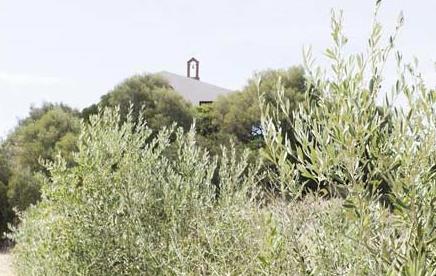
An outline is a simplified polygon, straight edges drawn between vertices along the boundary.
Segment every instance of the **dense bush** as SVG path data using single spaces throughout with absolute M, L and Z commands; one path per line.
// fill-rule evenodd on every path
M 6 189 L 7 200 L 2 203 L 0 213 L 9 214 L 0 216 L 0 237 L 13 217 L 12 207 L 24 211 L 28 206 L 37 202 L 40 198 L 40 179 L 37 174 L 48 173 L 39 161 L 44 160 L 53 160 L 57 154 L 61 153 L 69 166 L 74 165 L 71 152 L 75 152 L 79 129 L 79 115 L 86 119 L 97 111 L 97 104 L 85 109 L 81 114 L 67 105 L 46 103 L 39 107 L 31 107 L 29 116 L 19 121 L 18 125 L 1 144 L 0 153 L 0 180 L 3 184 L 1 190 Z M 192 120 L 190 105 L 171 89 L 167 82 L 155 76 L 149 75 L 131 77 L 102 97 L 99 106 L 120 106 L 121 118 L 125 119 L 129 110 L 130 105 L 133 105 L 133 115 L 136 121 L 140 113 L 146 118 L 149 125 L 156 129 L 171 125 L 174 121 L 186 129 L 190 127 Z
M 303 68 L 294 66 L 287 69 L 267 70 L 255 73 L 247 82 L 244 88 L 240 91 L 221 96 L 205 111 L 203 107 L 199 107 L 200 111 L 199 114 L 208 116 L 208 123 L 204 129 L 199 126 L 201 137 L 204 137 L 210 145 L 221 143 L 228 144 L 231 139 L 239 145 L 253 149 L 258 149 L 263 146 L 263 140 L 261 124 L 261 116 L 258 90 L 260 89 L 264 94 L 264 98 L 267 103 L 275 103 L 275 99 L 274 95 L 277 89 L 277 80 L 280 79 L 285 98 L 291 103 L 291 108 L 296 108 L 299 102 L 303 101 L 305 89 L 305 77 Z M 200 116 L 199 119 L 205 118 Z
M 4 142 L 0 141 L 0 243 L 3 238 L 3 234 L 7 229 L 7 223 L 11 221 L 12 215 L 12 210 L 7 197 L 7 185 L 9 177 L 9 168 L 7 160 L 7 156 L 5 156 L 5 151 L 3 147 L 3 143 Z
M 338 231 L 331 229 L 325 234 L 317 233 L 323 226 L 336 221 L 339 217 L 338 201 L 324 202 L 312 199 L 295 205 L 290 209 L 287 205 L 278 202 L 266 208 L 259 208 L 257 183 L 262 177 L 254 167 L 249 167 L 245 157 L 236 159 L 234 151 L 224 151 L 218 172 L 215 161 L 195 145 L 193 131 L 184 136 L 181 130 L 177 131 L 176 143 L 179 155 L 177 160 L 167 159 L 164 154 L 170 145 L 171 130 L 162 130 L 152 142 L 145 144 L 151 134 L 150 130 L 140 125 L 135 128 L 135 123 L 130 119 L 120 127 L 120 115 L 112 110 L 106 110 L 101 117 L 92 117 L 90 125 L 85 126 L 79 141 L 79 151 L 75 159 L 77 166 L 69 169 L 61 158 L 47 166 L 53 176 L 43 184 L 43 199 L 38 205 L 30 207 L 21 218 L 22 224 L 14 236 L 18 244 L 14 250 L 17 272 L 21 275 L 59 275 L 76 274 L 93 275 L 196 274 L 266 274 L 301 273 L 312 268 L 307 263 L 304 269 L 298 254 L 321 254 L 311 266 L 320 267 L 341 255 L 333 256 L 321 248 L 312 248 L 306 235 L 328 237 L 327 242 L 335 241 Z M 219 180 L 218 187 L 212 181 L 216 172 Z M 345 267 L 350 257 L 339 261 Z
M 9 202 L 7 198 L 7 187 L 1 180 L 0 182 L 0 244 L 3 237 L 3 233 L 7 231 L 7 223 L 11 221 L 12 215 L 12 210 L 9 204 Z
M 13 209 L 24 210 L 31 204 L 36 203 L 40 198 L 40 181 L 38 174 L 46 174 L 45 168 L 40 164 L 39 160 L 54 160 L 54 158 L 59 152 L 63 154 L 69 165 L 72 165 L 71 152 L 75 151 L 75 145 L 79 129 L 79 125 L 78 112 L 62 104 L 50 104 L 46 103 L 39 107 L 31 107 L 29 114 L 26 118 L 20 120 L 18 126 L 4 139 L 0 143 L 0 242 L 3 237 L 3 233 L 7 231 L 7 224 L 13 222 L 15 217 Z
M 209 258 L 213 261 L 215 257 L 204 255 L 211 252 L 201 252 L 204 248 L 194 248 L 191 240 L 206 239 L 205 235 L 222 233 L 210 233 L 200 227 L 207 227 L 215 208 L 225 217 L 225 212 L 219 208 L 236 208 L 234 204 L 250 204 L 245 198 L 254 192 L 256 172 L 248 167 L 246 161 L 224 156 L 218 173 L 219 181 L 219 197 L 212 182 L 217 163 L 195 145 L 193 131 L 184 136 L 182 130 L 178 130 L 175 142 L 178 153 L 176 160 L 166 158 L 165 152 L 170 146 L 171 129 L 163 130 L 148 144 L 151 130 L 142 125 L 136 126 L 131 117 L 120 127 L 120 115 L 107 109 L 102 116 L 90 118 L 90 126 L 85 126 L 79 141 L 79 153 L 75 156 L 76 167 L 67 168 L 64 160 L 60 159 L 48 166 L 52 176 L 43 186 L 43 201 L 35 207 L 31 207 L 22 218 L 22 225 L 16 236 L 18 244 L 15 253 L 19 260 L 17 270 L 24 275 L 35 274 L 55 275 L 71 273 L 106 275 L 120 274 L 127 275 L 145 273 L 152 274 L 197 269 L 198 261 L 181 262 L 180 258 Z M 229 224 L 229 235 L 235 226 L 229 221 L 222 221 Z M 229 257 L 223 256 L 221 262 L 230 261 Z M 197 256 L 189 255 L 196 250 L 200 251 Z M 232 241 L 217 241 L 228 244 Z
M 4 142 L 0 140 L 0 181 L 7 184 L 10 173 L 10 170 L 8 161 L 8 157 L 6 153 L 6 151 L 4 147 Z
M 45 167 L 41 165 L 40 160 L 53 160 L 57 154 L 62 153 L 69 166 L 72 166 L 72 153 L 76 148 L 76 141 L 80 125 L 78 116 L 78 112 L 66 106 L 53 104 L 46 104 L 39 108 L 32 108 L 28 117 L 20 122 L 14 131 L 8 135 L 2 149 L 3 154 L 8 158 L 6 165 L 8 173 L 6 182 L 8 189 L 8 197 L 11 206 L 16 207 L 20 210 L 24 210 L 31 204 L 36 203 L 39 199 L 40 194 L 39 187 L 39 181 L 37 174 L 42 173 L 46 173 Z

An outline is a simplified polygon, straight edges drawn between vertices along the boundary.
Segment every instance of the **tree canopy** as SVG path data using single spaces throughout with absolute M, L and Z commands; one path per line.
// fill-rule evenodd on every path
M 45 160 L 53 160 L 59 152 L 71 166 L 72 162 L 72 154 L 76 149 L 76 142 L 80 127 L 78 112 L 64 105 L 58 104 L 45 104 L 39 108 L 32 107 L 28 117 L 20 121 L 18 126 L 6 139 L 3 152 L 3 156 L 7 156 L 9 162 L 3 162 L 7 168 L 7 180 L 8 192 L 7 192 L 9 200 L 12 206 L 17 207 L 22 210 L 39 199 L 39 186 L 38 181 L 34 175 L 40 172 L 45 173 L 45 170 L 40 161 Z
M 132 105 L 133 118 L 137 120 L 140 114 L 145 118 L 149 127 L 155 130 L 157 130 L 164 126 L 168 126 L 175 122 L 187 130 L 192 123 L 192 116 L 190 104 L 182 98 L 179 94 L 175 92 L 167 82 L 158 76 L 149 74 L 143 75 L 136 75 L 127 79 L 106 94 L 102 96 L 100 102 L 84 109 L 81 115 L 87 120 L 90 115 L 98 113 L 98 107 L 110 107 L 119 106 L 122 117 L 125 121 L 130 105 Z
M 199 119 L 207 118 L 207 125 L 204 129 L 200 129 L 200 133 L 204 136 L 221 143 L 232 138 L 235 142 L 247 145 L 251 148 L 258 148 L 263 144 L 262 135 L 262 130 L 260 125 L 261 115 L 259 101 L 259 93 L 263 94 L 267 103 L 272 103 L 275 99 L 274 93 L 277 93 L 277 89 L 278 85 L 283 86 L 285 98 L 290 101 L 293 110 L 304 97 L 303 94 L 306 90 L 304 71 L 301 67 L 291 67 L 287 69 L 267 70 L 255 73 L 253 77 L 249 79 L 247 84 L 241 91 L 237 91 L 231 94 L 221 96 L 212 105 L 207 112 L 210 113 L 208 116 L 204 115 L 205 111 L 202 107 L 197 108 L 200 114 L 204 114 Z
M 8 164 L 8 159 L 6 155 L 6 151 L 2 141 L 0 141 L 0 182 L 4 183 L 4 184 L 8 182 L 8 180 L 10 172 Z

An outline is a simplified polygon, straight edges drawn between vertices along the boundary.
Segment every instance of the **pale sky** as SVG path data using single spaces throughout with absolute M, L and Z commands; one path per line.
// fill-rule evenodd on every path
M 0 137 L 6 135 L 16 124 L 18 119 L 27 116 L 31 104 L 39 106 L 44 102 L 62 102 L 77 108 L 82 108 L 98 101 L 100 97 L 121 81 L 135 73 L 166 71 L 185 75 L 186 61 L 193 55 L 200 60 L 200 78 L 207 82 L 230 89 L 240 89 L 253 72 L 269 68 L 283 68 L 302 63 L 302 47 L 312 45 L 314 55 L 322 62 L 324 49 L 330 45 L 329 34 L 330 9 L 335 8 L 344 9 L 345 31 L 350 39 L 350 51 L 360 51 L 365 48 L 372 20 L 374 1 L 348 0 L 161 0 L 0 0 Z M 434 65 L 436 58 L 436 0 L 385 0 L 379 17 L 387 30 L 393 30 L 399 11 L 404 11 L 406 21 L 398 45 L 408 59 L 415 55 L 420 61 L 420 68 L 431 87 L 436 85 L 436 75 Z

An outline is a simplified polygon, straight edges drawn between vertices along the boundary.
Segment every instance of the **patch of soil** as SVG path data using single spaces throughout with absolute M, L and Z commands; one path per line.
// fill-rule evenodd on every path
M 0 253 L 0 275 L 5 276 L 14 276 L 15 274 L 13 273 L 12 264 L 12 256 L 8 253 Z

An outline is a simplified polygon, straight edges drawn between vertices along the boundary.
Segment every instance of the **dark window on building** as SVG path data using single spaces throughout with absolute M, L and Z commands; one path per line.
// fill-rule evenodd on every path
M 208 104 L 212 104 L 214 102 L 212 101 L 200 101 L 199 103 L 200 107 L 202 105 Z

